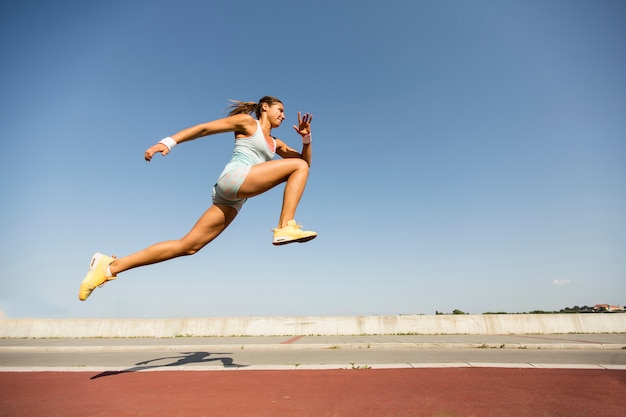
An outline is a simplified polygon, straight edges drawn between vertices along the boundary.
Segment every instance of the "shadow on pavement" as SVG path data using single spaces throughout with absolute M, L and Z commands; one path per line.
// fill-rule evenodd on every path
M 228 355 L 232 353 L 190 352 L 181 352 L 181 356 L 176 356 L 156 358 L 136 363 L 134 367 L 117 371 L 105 371 L 90 378 L 91 380 L 103 377 L 158 368 L 163 368 L 173 366 L 179 366 L 196 363 L 206 363 L 210 362 L 221 361 L 225 368 L 234 367 L 243 367 L 248 365 L 241 365 L 234 363 L 232 358 L 228 357 L 216 357 L 208 358 L 212 355 Z M 177 359 L 170 363 L 148 365 L 151 363 L 171 359 Z

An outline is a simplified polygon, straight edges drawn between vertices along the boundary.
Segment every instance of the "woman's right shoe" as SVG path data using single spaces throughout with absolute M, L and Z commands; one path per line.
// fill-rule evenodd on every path
M 79 298 L 82 302 L 87 299 L 95 288 L 103 285 L 107 282 L 116 278 L 117 277 L 107 275 L 108 266 L 114 261 L 114 258 L 106 256 L 100 253 L 97 253 L 93 255 L 88 273 L 80 285 L 79 294 Z

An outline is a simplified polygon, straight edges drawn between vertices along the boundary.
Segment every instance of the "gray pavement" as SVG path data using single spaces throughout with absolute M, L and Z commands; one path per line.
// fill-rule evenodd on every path
M 225 337 L 131 338 L 25 339 L 0 339 L 0 371 L 95 371 L 120 372 L 162 370 L 213 370 L 377 368 L 461 367 L 574 368 L 597 369 L 626 369 L 626 334 L 553 334 L 549 335 L 425 335 L 309 336 Z

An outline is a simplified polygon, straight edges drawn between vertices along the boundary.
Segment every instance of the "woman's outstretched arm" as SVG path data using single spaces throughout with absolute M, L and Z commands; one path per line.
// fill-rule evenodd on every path
M 160 153 L 164 156 L 168 154 L 174 145 L 193 140 L 205 136 L 222 133 L 231 132 L 248 136 L 253 134 L 256 130 L 256 120 L 251 116 L 247 114 L 236 115 L 196 125 L 182 130 L 169 137 L 174 142 L 169 146 L 162 142 L 159 142 L 146 150 L 144 157 L 146 161 L 150 161 L 155 153 Z

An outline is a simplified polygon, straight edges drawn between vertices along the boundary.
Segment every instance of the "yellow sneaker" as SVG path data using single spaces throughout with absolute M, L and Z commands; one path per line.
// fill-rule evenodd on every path
M 117 277 L 107 275 L 107 268 L 114 260 L 114 258 L 106 256 L 100 253 L 97 253 L 93 255 L 88 273 L 80 285 L 79 298 L 82 302 L 87 299 L 95 288 L 103 285 L 108 281 L 113 280 Z
M 301 230 L 302 226 L 297 224 L 295 220 L 289 220 L 287 226 L 280 228 L 273 229 L 274 234 L 273 241 L 273 245 L 281 245 L 293 243 L 297 242 L 301 243 L 309 241 L 313 239 L 317 236 L 317 233 L 312 231 L 305 231 Z

